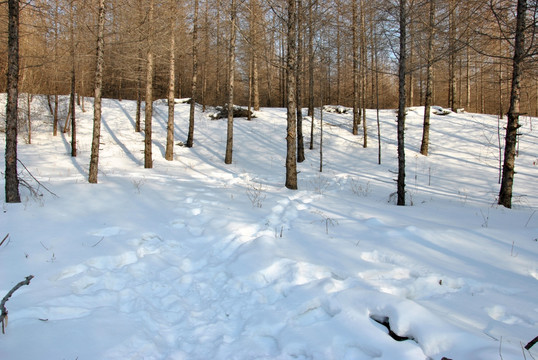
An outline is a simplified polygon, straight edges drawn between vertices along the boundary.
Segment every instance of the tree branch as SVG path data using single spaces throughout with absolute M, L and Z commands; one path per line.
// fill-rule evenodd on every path
M 7 319 L 8 312 L 6 308 L 5 309 L 5 304 L 10 298 L 16 290 L 25 285 L 29 285 L 31 280 L 35 277 L 33 275 L 29 275 L 24 280 L 20 282 L 11 289 L 2 300 L 0 303 L 0 308 L 1 312 L 0 317 L 0 321 L 2 324 L 2 333 L 5 334 L 5 319 Z

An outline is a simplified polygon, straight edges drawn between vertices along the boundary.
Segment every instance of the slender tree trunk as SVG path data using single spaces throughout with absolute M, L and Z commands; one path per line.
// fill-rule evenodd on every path
M 512 192 L 514 176 L 515 158 L 516 154 L 517 132 L 519 127 L 520 101 L 521 90 L 522 66 L 524 58 L 525 39 L 524 34 L 526 23 L 527 0 L 518 0 L 517 5 L 517 17 L 514 52 L 512 67 L 512 81 L 510 99 L 510 105 L 507 116 L 508 117 L 507 124 L 505 143 L 504 161 L 501 186 L 499 194 L 499 204 L 511 209 L 512 203 Z
M 142 93 L 142 61 L 143 57 L 141 45 L 142 41 L 142 33 L 140 30 L 138 40 L 137 49 L 138 53 L 137 66 L 137 81 L 136 98 L 137 96 L 136 112 L 135 131 L 139 133 L 141 130 L 141 115 Z M 138 7 L 139 25 L 141 26 L 143 23 L 142 4 L 142 0 L 138 0 Z
M 17 130 L 18 108 L 18 93 L 19 71 L 19 0 L 8 0 L 8 60 L 7 83 L 6 129 L 5 171 L 5 198 L 7 203 L 20 203 L 18 171 L 17 173 Z
M 174 99 L 175 89 L 175 21 L 176 7 L 177 5 L 175 0 L 171 0 L 170 35 L 169 75 L 168 94 L 168 110 L 167 133 L 167 138 L 165 154 L 165 159 L 169 161 L 173 161 L 174 150 L 173 152 L 174 140 L 174 115 L 175 103 Z
M 406 12 L 406 0 L 399 0 L 399 40 L 400 44 L 399 53 L 399 71 L 398 75 L 399 83 L 399 95 L 398 108 L 397 127 L 398 149 L 398 168 L 397 191 L 397 205 L 405 206 L 405 151 L 404 142 L 405 120 L 406 91 L 405 87 L 406 65 L 406 23 L 407 19 Z
M 429 0 L 430 9 L 429 10 L 428 44 L 427 53 L 427 73 L 426 86 L 424 118 L 423 123 L 423 130 L 422 141 L 420 151 L 421 154 L 426 156 L 428 155 L 429 145 L 430 116 L 432 100 L 433 70 L 433 55 L 434 26 L 435 6 L 435 0 Z
M 153 85 L 154 65 L 153 42 L 153 26 L 154 0 L 149 0 L 148 19 L 148 45 L 146 69 L 146 95 L 145 118 L 145 147 L 144 151 L 145 157 L 144 168 L 153 168 L 152 149 L 152 125 L 153 103 Z
M 379 68 L 378 59 L 377 38 L 377 34 L 374 29 L 373 38 L 373 50 L 375 62 L 375 83 L 376 105 L 376 117 L 377 127 L 378 149 L 378 164 L 381 164 L 381 152 L 382 148 L 381 143 L 380 125 L 379 96 Z
M 89 183 L 97 183 L 98 179 L 99 148 L 100 142 L 101 114 L 102 81 L 104 50 L 104 34 L 105 12 L 105 0 L 99 0 L 98 17 L 98 30 L 97 39 L 96 62 L 94 96 L 94 107 L 93 130 L 91 153 L 89 171 Z
M 189 123 L 188 136 L 186 146 L 189 147 L 193 147 L 194 136 L 195 116 L 195 109 L 197 98 L 197 83 L 198 61 L 198 0 L 194 0 L 194 6 L 193 29 L 193 55 L 192 59 L 193 63 L 192 72 L 193 70 L 192 76 L 191 99 L 190 108 Z
M 259 10 L 259 5 L 257 0 L 250 0 L 251 8 L 251 18 L 250 23 L 251 29 L 252 63 L 252 85 L 253 107 L 256 112 L 260 110 L 259 78 L 258 61 L 259 39 L 259 26 L 256 20 Z
M 206 4 L 204 14 L 204 51 L 203 62 L 202 67 L 203 65 L 203 71 L 202 75 L 203 79 L 202 86 L 202 112 L 206 112 L 207 100 L 207 85 L 208 81 L 207 76 L 208 61 L 210 44 L 209 43 L 209 1 L 206 0 Z
M 76 57 L 75 41 L 74 26 L 74 11 L 75 11 L 73 3 L 71 5 L 71 22 L 70 26 L 71 40 L 71 92 L 70 100 L 71 120 L 71 156 L 76 158 L 77 154 L 76 121 L 75 111 L 76 83 L 76 69 L 75 65 Z
M 234 100 L 235 60 L 236 32 L 236 4 L 235 0 L 231 0 L 230 21 L 230 41 L 229 46 L 228 91 L 228 110 L 227 133 L 227 137 L 225 159 L 225 164 L 231 164 L 233 156 L 233 104 Z
M 303 127 L 302 104 L 302 88 L 303 66 L 303 30 L 304 28 L 302 0 L 297 0 L 297 14 L 298 12 L 297 21 L 297 60 L 296 83 L 296 87 L 297 119 L 297 162 L 301 163 L 305 160 L 304 147 Z
M 363 136 L 363 147 L 366 148 L 368 136 L 367 135 L 366 106 L 366 98 L 367 64 L 367 49 L 365 19 L 364 0 L 360 0 L 360 4 L 361 8 L 360 12 L 361 22 L 360 28 L 361 36 L 361 96 L 362 114 Z
M 352 5 L 352 43 L 353 51 L 352 49 L 353 59 L 353 118 L 352 131 L 353 135 L 358 135 L 358 126 L 360 122 L 359 103 L 359 68 L 358 35 L 358 27 L 357 0 L 353 0 Z
M 449 106 L 452 111 L 456 111 L 458 106 L 456 102 L 457 97 L 456 92 L 456 12 L 457 4 L 456 0 L 449 0 Z
M 287 136 L 286 177 L 285 186 L 289 189 L 297 190 L 297 178 L 296 135 L 297 126 L 296 111 L 297 107 L 296 102 L 296 73 L 297 69 L 296 26 L 297 17 L 296 0 L 288 0 L 287 38 L 287 64 L 286 69 L 287 97 Z
M 217 0 L 217 5 L 216 3 L 217 8 L 216 29 L 217 36 L 216 37 L 216 51 L 217 59 L 220 59 L 221 38 L 220 35 L 220 18 L 221 0 Z M 217 103 L 221 104 L 222 98 L 221 88 L 220 69 L 221 68 L 218 63 L 216 67 L 216 72 L 215 76 L 216 76 L 215 82 L 216 88 L 216 95 L 215 93 Z
M 313 5 L 313 0 L 309 0 L 308 11 L 308 25 L 309 29 L 308 48 L 309 80 L 308 86 L 309 90 L 309 97 L 308 114 L 311 118 L 310 139 L 310 144 L 309 148 L 311 151 L 314 147 L 314 54 L 313 43 L 314 31 L 312 9 Z
M 31 103 L 32 97 L 30 93 L 27 93 L 27 114 L 28 134 L 28 144 L 31 144 L 32 140 L 32 136 L 31 117 Z

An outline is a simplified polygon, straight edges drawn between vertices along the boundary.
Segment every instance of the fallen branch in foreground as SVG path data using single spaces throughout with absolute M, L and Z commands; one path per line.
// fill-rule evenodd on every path
M 0 317 L 0 321 L 2 324 L 2 333 L 5 334 L 5 327 L 7 327 L 7 318 L 8 312 L 6 308 L 5 309 L 5 304 L 13 294 L 13 293 L 21 287 L 25 285 L 29 285 L 31 280 L 35 277 L 32 275 L 30 275 L 25 278 L 25 280 L 20 282 L 11 289 L 2 300 L 0 303 L 0 308 L 1 312 Z

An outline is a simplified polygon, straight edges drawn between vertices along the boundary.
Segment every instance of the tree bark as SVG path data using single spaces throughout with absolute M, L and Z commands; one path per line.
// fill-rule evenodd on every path
M 189 118 L 189 123 L 188 136 L 186 146 L 189 147 L 193 147 L 194 136 L 195 116 L 195 107 L 197 99 L 197 83 L 198 61 L 198 0 L 194 0 L 194 5 L 193 30 L 193 36 L 192 40 L 193 44 L 193 59 L 192 57 L 193 64 L 192 73 L 190 113 Z
M 75 104 L 76 90 L 76 70 L 75 66 L 76 56 L 74 26 L 74 14 L 75 8 L 73 2 L 71 4 L 71 11 L 70 15 L 71 19 L 70 29 L 71 45 L 71 89 L 70 100 L 71 122 L 71 157 L 77 157 L 76 118 Z
M 358 135 L 358 124 L 360 123 L 359 104 L 359 70 L 358 68 L 359 64 L 358 41 L 358 27 L 357 0 L 353 0 L 352 5 L 352 43 L 353 51 L 352 49 L 353 59 L 353 118 L 352 131 L 353 135 Z
M 313 146 L 314 142 L 314 54 L 313 43 L 314 31 L 312 10 L 313 4 L 314 6 L 313 0 L 309 0 L 308 11 L 308 25 L 309 29 L 308 48 L 308 53 L 309 61 L 308 59 L 309 69 L 309 84 L 308 82 L 309 93 L 308 114 L 311 118 L 310 140 L 310 144 L 309 149 L 311 150 L 315 147 Z
M 228 109 L 227 132 L 227 137 L 225 159 L 225 164 L 231 164 L 233 156 L 233 110 L 234 92 L 235 54 L 236 32 L 235 25 L 236 27 L 236 5 L 235 0 L 231 0 L 230 21 L 230 34 L 229 53 L 228 96 Z
M 301 163 L 305 160 L 303 131 L 302 100 L 302 88 L 303 66 L 303 22 L 303 13 L 302 0 L 297 0 L 297 10 L 298 16 L 296 16 L 297 20 L 297 60 L 296 83 L 296 88 L 297 120 L 297 162 Z
M 146 69 L 146 96 L 145 119 L 145 146 L 144 153 L 145 155 L 144 168 L 153 168 L 152 149 L 152 125 L 153 103 L 153 84 L 154 66 L 153 41 L 153 24 L 154 0 L 149 0 L 148 19 L 148 45 Z
M 287 64 L 286 69 L 287 97 L 287 135 L 286 178 L 285 184 L 286 188 L 294 190 L 297 189 L 297 168 L 296 145 L 296 132 L 297 128 L 296 111 L 296 73 L 297 69 L 296 38 L 296 20 L 297 16 L 296 5 L 296 0 L 288 0 L 287 38 Z
M 92 144 L 89 171 L 89 183 L 97 183 L 98 179 L 99 148 L 100 142 L 101 116 L 101 106 L 103 71 L 104 45 L 104 34 L 105 12 L 105 4 L 104 0 L 99 0 L 98 17 L 98 32 L 97 36 L 96 65 L 94 91 L 94 107 L 93 130 Z
M 8 60 L 7 83 L 6 129 L 5 171 L 5 198 L 7 203 L 20 203 L 18 171 L 17 170 L 17 130 L 18 108 L 18 92 L 19 70 L 19 0 L 8 0 L 8 7 L 9 18 L 8 23 Z
M 397 205 L 404 206 L 405 204 L 405 151 L 404 140 L 405 122 L 406 88 L 405 90 L 406 83 L 405 79 L 406 73 L 406 23 L 407 19 L 406 12 L 406 0 L 399 0 L 399 41 L 400 45 L 399 50 L 399 70 L 398 74 L 399 86 L 399 98 L 398 105 L 397 128 L 398 150 L 398 167 L 397 190 Z
M 175 88 L 175 28 L 176 0 L 171 0 L 170 29 L 170 38 L 169 73 L 168 96 L 168 110 L 167 133 L 167 138 L 165 154 L 165 159 L 169 161 L 173 161 L 174 150 L 173 152 L 174 140 L 174 114 L 175 104 L 174 100 Z
M 427 73 L 426 86 L 424 118 L 423 123 L 423 132 L 420 153 L 426 156 L 428 155 L 429 145 L 430 116 L 432 100 L 433 71 L 433 51 L 434 29 L 435 5 L 435 0 L 429 0 L 429 18 L 427 58 Z
M 521 90 L 522 66 L 524 58 L 525 39 L 524 34 L 526 23 L 527 0 L 518 0 L 517 5 L 517 16 L 514 53 L 512 65 L 512 81 L 510 99 L 510 106 L 507 115 L 507 124 L 505 142 L 504 160 L 501 185 L 498 204 L 510 209 L 512 205 L 512 191 L 513 185 L 517 138 L 517 132 L 519 127 L 520 101 Z

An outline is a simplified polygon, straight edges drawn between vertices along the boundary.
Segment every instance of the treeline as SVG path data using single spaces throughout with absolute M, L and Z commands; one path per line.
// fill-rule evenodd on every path
M 106 0 L 103 96 L 121 99 L 143 98 L 146 91 L 147 51 L 151 46 L 154 57 L 153 98 L 167 98 L 169 89 L 171 34 L 174 40 L 175 63 L 174 76 L 176 97 L 191 97 L 194 88 L 199 104 L 224 105 L 228 100 L 231 0 L 154 0 L 153 19 L 149 21 L 149 0 Z M 505 114 L 509 104 L 515 21 L 515 2 L 506 0 L 408 0 L 407 5 L 407 62 L 406 81 L 407 106 L 424 105 L 428 65 L 428 38 L 433 35 L 432 74 L 432 103 L 454 109 L 462 108 L 474 112 Z M 309 102 L 353 106 L 358 91 L 359 108 L 375 108 L 379 102 L 380 108 L 396 108 L 398 104 L 398 2 L 389 0 L 376 1 L 356 0 L 297 0 L 296 44 L 297 48 L 297 83 L 301 91 L 300 104 L 307 107 Z M 98 12 L 98 0 L 26 0 L 20 2 L 20 92 L 67 95 L 71 90 L 72 69 L 76 72 L 76 93 L 80 96 L 93 96 Z M 287 0 L 243 0 L 234 5 L 236 14 L 235 104 L 286 107 Z M 528 56 L 525 65 L 525 74 L 521 83 L 521 112 L 538 116 L 538 71 L 533 56 Z M 7 2 L 0 2 L 1 11 L 0 92 L 6 92 L 7 50 Z M 536 27 L 535 18 L 530 16 L 529 29 Z M 429 20 L 430 6 L 434 3 L 433 22 Z

